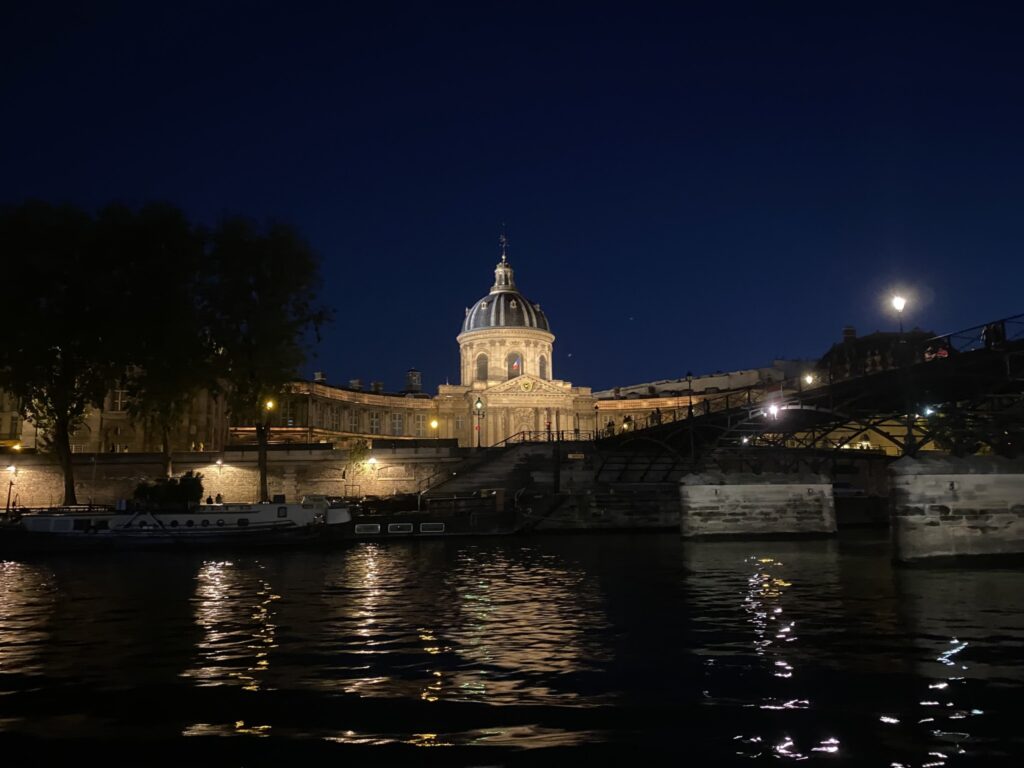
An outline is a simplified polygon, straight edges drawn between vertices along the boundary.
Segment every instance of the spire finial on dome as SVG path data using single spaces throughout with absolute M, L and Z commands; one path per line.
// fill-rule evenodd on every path
M 505 223 L 503 222 L 501 226 L 501 232 L 499 236 L 499 242 L 501 250 L 501 261 L 503 264 L 507 263 L 508 240 Z
M 495 282 L 491 289 L 492 293 L 504 290 L 514 290 L 515 287 L 512 268 L 507 259 L 508 245 L 508 238 L 505 229 L 504 223 L 502 223 L 502 230 L 499 237 L 499 243 L 501 250 L 501 260 L 497 265 L 495 271 Z

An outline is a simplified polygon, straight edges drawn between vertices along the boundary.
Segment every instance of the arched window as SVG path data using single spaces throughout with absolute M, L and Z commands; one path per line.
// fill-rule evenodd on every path
M 486 381 L 488 378 L 488 358 L 486 354 L 479 354 L 476 360 L 476 380 L 481 381 Z
M 549 378 L 548 367 L 546 356 L 542 355 L 539 358 L 539 374 L 540 378 L 547 380 Z
M 507 377 L 510 379 L 517 377 L 523 374 L 523 364 L 521 354 L 517 352 L 510 352 L 507 357 Z

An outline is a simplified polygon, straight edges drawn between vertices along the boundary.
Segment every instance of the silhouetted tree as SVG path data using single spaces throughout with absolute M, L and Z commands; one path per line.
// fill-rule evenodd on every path
M 272 419 L 281 395 L 298 374 L 311 336 L 328 318 L 328 311 L 318 303 L 319 263 L 314 253 L 293 228 L 278 223 L 262 229 L 248 219 L 234 218 L 222 222 L 212 234 L 208 263 L 212 278 L 208 286 L 213 292 L 208 301 L 212 319 L 211 327 L 217 347 L 219 372 L 223 380 L 232 417 L 256 427 L 261 501 L 267 501 L 267 447 Z
M 18 277 L 18 283 L 5 293 L 5 331 L 0 336 L 0 386 L 20 398 L 23 416 L 35 426 L 40 444 L 53 450 L 64 474 L 64 504 L 77 504 L 72 463 L 70 437 L 81 426 L 87 407 L 101 403 L 109 385 L 122 368 L 122 350 L 117 337 L 129 321 L 119 313 L 119 296 L 124 290 L 125 263 L 112 258 L 112 252 L 91 215 L 74 207 L 32 202 L 0 211 L 0 255 Z
M 130 395 L 129 410 L 132 418 L 160 436 L 165 474 L 169 478 L 173 471 L 172 453 L 174 429 L 181 423 L 201 390 L 215 392 L 217 387 L 214 363 L 215 349 L 209 326 L 209 307 L 205 305 L 203 246 L 202 234 L 191 225 L 181 211 L 169 205 L 159 204 L 144 207 L 122 224 L 123 242 L 127 258 L 131 259 L 131 283 L 123 301 L 125 317 L 130 318 L 133 337 L 126 345 L 131 352 L 124 383 Z

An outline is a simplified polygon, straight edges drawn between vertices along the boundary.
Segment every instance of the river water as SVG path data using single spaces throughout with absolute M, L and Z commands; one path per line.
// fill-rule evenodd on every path
M 187 554 L 55 558 L 0 562 L 0 739 L 5 765 L 78 762 L 89 752 L 115 764 L 438 764 L 457 765 L 679 763 L 709 765 L 792 762 L 919 767 L 1015 764 L 1024 753 L 1024 571 L 1010 568 L 911 569 L 892 565 L 884 534 L 860 532 L 820 541 L 686 542 L 671 534 L 550 536 L 367 543 L 331 551 L 207 557 Z

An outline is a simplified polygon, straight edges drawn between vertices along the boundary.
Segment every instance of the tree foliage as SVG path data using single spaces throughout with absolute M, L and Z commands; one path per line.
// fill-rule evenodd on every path
M 190 470 L 178 478 L 162 478 L 154 482 L 142 482 L 136 488 L 133 494 L 133 499 L 145 505 L 157 507 L 166 506 L 184 506 L 198 503 L 202 500 L 203 488 L 203 477 L 201 473 L 194 473 Z
M 0 386 L 20 399 L 23 415 L 35 425 L 42 446 L 53 450 L 65 474 L 64 504 L 77 503 L 71 460 L 70 436 L 81 425 L 87 408 L 101 403 L 110 382 L 123 366 L 123 348 L 118 337 L 125 325 L 120 316 L 119 298 L 126 285 L 126 263 L 115 258 L 107 232 L 98 229 L 95 218 L 75 208 L 31 202 L 0 212 L 0 252 L 20 277 L 16 290 L 8 291 L 5 329 L 0 346 Z
M 199 229 L 172 205 L 149 205 L 137 210 L 115 204 L 93 214 L 72 207 L 31 202 L 0 211 L 0 251 L 21 277 L 17 289 L 8 292 L 6 329 L 0 341 L 0 386 L 19 399 L 25 418 L 35 424 L 41 447 L 52 449 L 65 472 L 65 504 L 76 503 L 70 438 L 82 425 L 88 407 L 102 405 L 105 394 L 114 384 L 129 391 L 131 416 L 161 436 L 167 476 L 171 474 L 172 437 L 200 390 L 222 393 L 236 422 L 256 424 L 260 448 L 261 498 L 267 499 L 266 449 L 271 413 L 262 406 L 279 395 L 298 374 L 312 335 L 328 317 L 316 300 L 320 268 L 313 252 L 294 229 L 281 223 L 262 227 L 245 218 L 229 218 L 211 231 Z
M 274 411 L 267 403 L 276 403 L 288 384 L 297 377 L 311 338 L 328 318 L 328 311 L 318 303 L 319 263 L 314 253 L 294 229 L 281 223 L 262 227 L 245 218 L 233 218 L 223 221 L 212 234 L 209 261 L 213 276 L 210 286 L 214 292 L 210 302 L 212 336 L 216 339 L 218 364 L 232 417 L 243 423 L 255 425 L 259 451 L 260 499 L 268 500 L 266 452 Z

